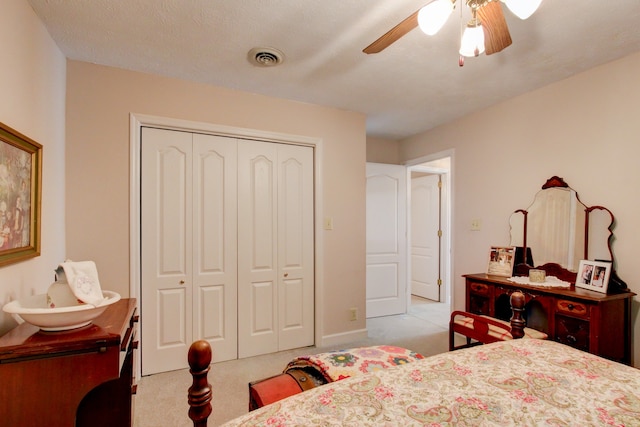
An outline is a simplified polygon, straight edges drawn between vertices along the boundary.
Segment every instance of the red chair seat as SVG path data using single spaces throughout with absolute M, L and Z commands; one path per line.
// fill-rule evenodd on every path
M 482 344 L 513 339 L 511 332 L 510 322 L 487 316 L 478 315 L 466 312 L 459 311 L 455 311 L 451 314 L 450 327 L 450 350 L 452 350 Z M 534 329 L 524 327 L 524 338 L 535 339 L 548 339 L 548 334 Z M 455 347 L 453 337 L 455 332 L 467 337 L 467 344 Z

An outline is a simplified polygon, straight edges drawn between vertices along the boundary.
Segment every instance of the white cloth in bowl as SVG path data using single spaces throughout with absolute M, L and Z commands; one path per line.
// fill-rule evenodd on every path
M 83 261 L 79 262 L 67 261 L 60 264 L 64 270 L 65 275 L 70 288 L 74 294 L 80 301 L 96 306 L 100 305 L 104 300 L 104 298 L 99 281 L 96 265 L 93 261 Z

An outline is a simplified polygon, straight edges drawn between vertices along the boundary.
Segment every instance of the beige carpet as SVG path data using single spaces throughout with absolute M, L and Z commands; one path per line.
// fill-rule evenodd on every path
M 448 351 L 448 323 L 450 310 L 446 304 L 430 303 L 415 298 L 407 315 L 381 317 L 367 320 L 368 339 L 339 347 L 344 348 L 383 344 L 397 345 L 416 351 L 426 356 Z M 280 373 L 291 359 L 300 355 L 340 349 L 308 347 L 300 349 L 293 350 L 238 360 L 217 363 L 213 363 L 209 376 L 213 391 L 213 413 L 209 420 L 209 426 L 217 426 L 248 411 L 248 382 Z M 138 392 L 135 398 L 134 427 L 187 427 L 192 425 L 188 417 L 187 389 L 191 384 L 191 377 L 187 369 L 143 377 L 138 384 Z

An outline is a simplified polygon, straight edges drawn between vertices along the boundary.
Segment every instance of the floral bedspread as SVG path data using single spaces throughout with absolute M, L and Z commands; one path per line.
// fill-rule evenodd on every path
M 326 382 L 341 380 L 349 377 L 407 363 L 424 358 L 422 355 L 402 347 L 386 345 L 363 347 L 328 352 L 305 356 L 300 356 L 292 360 L 287 366 L 284 371 L 294 368 L 314 368 L 323 376 Z
M 442 354 L 326 384 L 266 406 L 229 422 L 224 426 L 518 426 L 640 426 L 640 371 L 552 341 L 523 339 L 495 343 Z

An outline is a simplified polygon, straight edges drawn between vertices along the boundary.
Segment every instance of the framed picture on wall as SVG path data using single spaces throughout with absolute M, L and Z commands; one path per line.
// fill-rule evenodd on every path
M 42 146 L 24 135 L 0 122 L 0 267 L 40 255 L 40 218 L 42 158 Z
M 591 290 L 603 293 L 607 293 L 609 279 L 611 271 L 611 263 L 598 261 L 580 260 L 575 286 L 577 287 Z
M 491 246 L 489 256 L 487 274 L 500 276 L 511 277 L 513 272 L 514 259 L 515 255 L 515 247 Z

